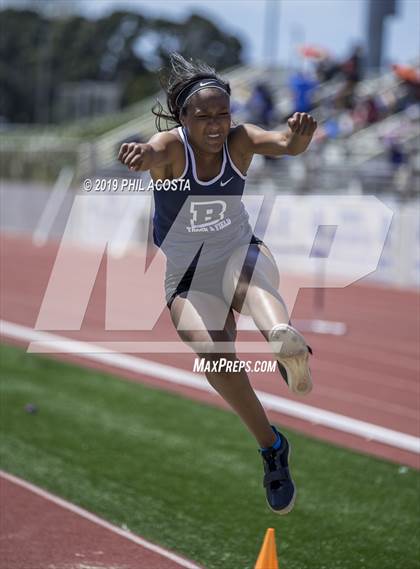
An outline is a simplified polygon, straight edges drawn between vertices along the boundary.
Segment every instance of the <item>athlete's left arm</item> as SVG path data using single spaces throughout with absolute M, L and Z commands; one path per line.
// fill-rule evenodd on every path
M 306 113 L 295 113 L 288 121 L 289 131 L 267 131 L 254 125 L 248 124 L 243 125 L 243 139 L 245 152 L 249 153 L 273 156 L 290 155 L 296 155 L 300 154 L 306 150 L 310 143 L 317 127 L 317 123 L 312 116 Z

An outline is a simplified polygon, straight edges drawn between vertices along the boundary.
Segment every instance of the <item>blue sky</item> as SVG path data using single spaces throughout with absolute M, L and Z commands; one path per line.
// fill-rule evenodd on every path
M 246 47 L 245 55 L 248 62 L 260 64 L 265 62 L 265 16 L 267 3 L 278 4 L 278 23 L 276 48 L 277 54 L 277 62 L 293 65 L 296 55 L 295 46 L 303 42 L 325 47 L 333 54 L 343 58 L 355 42 L 363 42 L 365 36 L 367 0 L 77 0 L 68 2 L 73 7 L 76 3 L 80 11 L 89 16 L 99 16 L 116 9 L 129 9 L 149 14 L 182 20 L 193 11 L 207 15 L 223 28 L 239 36 Z M 397 16 L 388 18 L 386 27 L 385 46 L 385 60 L 393 62 L 403 63 L 419 56 L 420 18 L 420 0 L 398 0 Z M 4 4 L 13 5 L 22 4 L 26 0 L 5 0 Z M 67 0 L 54 0 L 55 6 L 59 3 L 62 8 Z
M 303 42 L 323 46 L 340 57 L 346 54 L 353 44 L 365 38 L 367 0 L 277 0 L 278 8 L 278 25 L 277 60 L 283 63 L 292 64 L 295 57 L 295 45 Z M 151 14 L 183 19 L 193 10 L 209 16 L 225 29 L 233 32 L 242 38 L 247 46 L 246 55 L 248 60 L 254 63 L 264 63 L 264 33 L 266 0 L 153 0 L 138 0 L 134 1 L 118 0 L 93 0 L 82 4 L 86 13 L 99 14 L 123 6 Z M 402 63 L 419 56 L 420 18 L 420 0 L 399 0 L 397 16 L 388 18 L 385 41 L 385 59 Z

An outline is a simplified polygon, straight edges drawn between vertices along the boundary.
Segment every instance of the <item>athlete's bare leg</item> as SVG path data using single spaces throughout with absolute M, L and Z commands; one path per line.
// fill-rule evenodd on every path
M 223 357 L 233 362 L 237 360 L 234 344 L 236 336 L 236 324 L 232 311 L 229 311 L 224 330 L 213 330 L 220 314 L 226 314 L 227 306 L 223 300 L 212 295 L 196 291 L 190 291 L 187 298 L 186 293 L 177 296 L 171 306 L 171 317 L 181 339 L 195 351 L 197 355 L 211 362 L 216 361 Z M 264 410 L 251 385 L 245 369 L 237 372 L 206 372 L 207 379 L 213 387 L 240 417 L 262 448 L 271 447 L 276 439 Z M 219 342 L 223 342 L 223 351 L 220 350 Z
M 245 266 L 243 266 L 243 257 L 239 251 L 234 253 L 229 260 L 226 271 L 225 281 L 225 288 L 229 295 L 233 293 L 232 307 L 238 312 L 250 315 L 259 329 L 266 339 L 273 327 L 278 324 L 290 322 L 287 308 L 277 289 L 279 284 L 279 274 L 274 259 L 266 246 L 259 244 L 251 244 L 249 250 Z M 249 269 L 249 263 L 257 261 L 251 278 L 251 273 Z
M 289 315 L 286 306 L 277 290 L 279 282 L 279 277 L 276 265 L 268 248 L 262 244 L 251 244 L 244 263 L 243 249 L 238 249 L 230 258 L 226 266 L 223 282 L 223 290 L 226 301 L 232 299 L 231 306 L 239 312 L 251 315 L 256 325 L 263 335 L 269 341 L 278 362 L 279 370 L 293 393 L 300 395 L 306 395 L 312 391 L 312 381 L 311 372 L 308 364 L 310 351 L 303 336 L 296 330 L 288 325 Z M 254 271 L 252 269 L 254 260 L 256 262 Z

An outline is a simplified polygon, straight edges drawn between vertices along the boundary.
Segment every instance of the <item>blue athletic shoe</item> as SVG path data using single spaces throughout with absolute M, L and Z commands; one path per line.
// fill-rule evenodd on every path
M 290 474 L 288 463 L 290 452 L 290 446 L 285 436 L 274 429 L 281 437 L 281 447 L 277 450 L 272 447 L 267 449 L 260 449 L 260 453 L 262 457 L 265 475 L 264 474 L 263 484 L 266 490 L 267 503 L 272 511 L 279 514 L 286 514 L 290 512 L 294 505 L 296 494 L 296 489 Z

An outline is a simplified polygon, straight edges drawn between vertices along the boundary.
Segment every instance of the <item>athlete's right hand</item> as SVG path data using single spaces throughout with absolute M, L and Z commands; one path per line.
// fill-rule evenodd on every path
M 149 144 L 137 143 L 123 143 L 118 154 L 118 159 L 131 170 L 138 171 L 150 170 L 152 163 L 153 148 Z

